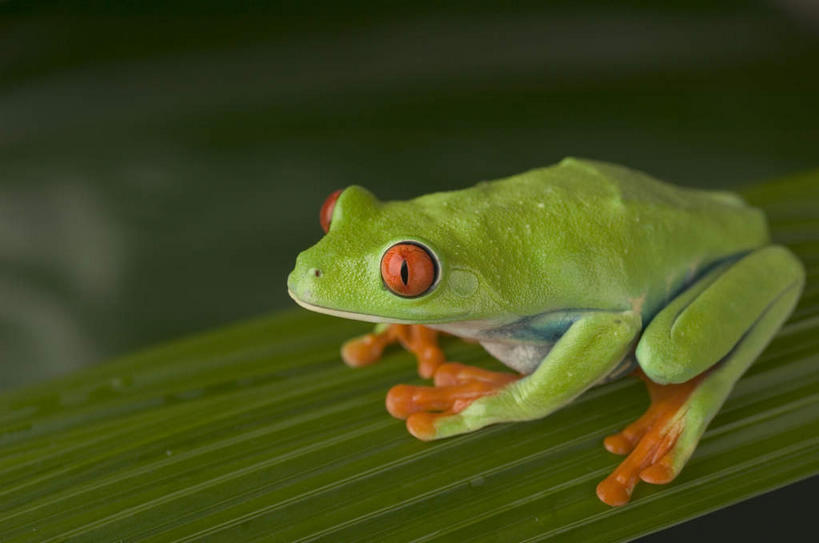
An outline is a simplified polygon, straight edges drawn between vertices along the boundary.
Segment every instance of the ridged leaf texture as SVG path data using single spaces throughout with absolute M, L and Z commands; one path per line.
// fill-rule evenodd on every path
M 709 429 L 688 466 L 674 483 L 659 487 L 640 484 L 630 505 L 619 509 L 605 506 L 595 497 L 595 486 L 621 459 L 604 451 L 601 439 L 636 418 L 648 404 L 642 384 L 629 378 L 589 391 L 570 406 L 540 421 L 496 426 L 432 444 L 415 440 L 384 409 L 384 395 L 393 383 L 419 383 L 412 357 L 396 348 L 376 366 L 352 371 L 339 361 L 339 346 L 346 338 L 366 332 L 369 326 L 294 310 L 155 348 L 40 385 L 0 396 L 0 539 L 4 541 L 249 541 L 257 538 L 279 541 L 482 541 L 619 541 L 648 533 L 819 473 L 819 170 L 745 190 L 746 199 L 768 211 L 775 239 L 793 248 L 808 268 L 808 282 L 800 304 L 786 326 L 740 382 Z M 490 367 L 495 364 L 480 348 L 452 340 L 444 345 L 450 359 Z

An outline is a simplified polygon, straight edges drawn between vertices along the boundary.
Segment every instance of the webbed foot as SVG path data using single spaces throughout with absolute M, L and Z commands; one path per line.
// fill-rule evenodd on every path
M 492 394 L 521 377 L 515 374 L 490 371 L 457 363 L 446 363 L 439 367 L 434 375 L 435 386 L 431 387 L 422 386 L 400 385 L 394 386 L 387 395 L 386 404 L 388 411 L 396 418 L 406 419 L 407 430 L 418 439 L 429 440 L 444 437 L 439 424 L 448 422 L 450 426 L 457 425 L 458 414 L 478 399 Z M 457 433 L 450 430 L 445 434 Z
M 686 429 L 689 399 L 704 377 L 704 373 L 682 384 L 660 385 L 649 380 L 639 369 L 638 374 L 646 383 L 651 399 L 651 405 L 643 415 L 620 432 L 604 438 L 604 446 L 612 453 L 628 456 L 612 473 L 597 486 L 597 496 L 608 505 L 617 506 L 626 504 L 639 480 L 654 484 L 663 484 L 673 481 L 696 443 L 681 443 L 680 437 Z
M 341 356 L 345 363 L 352 367 L 358 367 L 371 364 L 379 360 L 382 356 L 384 349 L 391 344 L 399 342 L 417 357 L 419 375 L 424 378 L 431 378 L 438 367 L 445 363 L 445 356 L 438 344 L 438 332 L 423 325 L 409 325 L 393 324 L 387 326 L 383 331 L 354 338 L 344 343 L 341 349 Z

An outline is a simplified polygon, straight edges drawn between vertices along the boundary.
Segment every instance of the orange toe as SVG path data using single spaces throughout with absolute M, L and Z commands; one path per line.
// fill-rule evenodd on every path
M 661 403 L 652 403 L 648 410 L 640 417 L 620 432 L 606 437 L 604 440 L 604 446 L 611 453 L 623 455 L 630 453 L 658 419 L 660 412 L 663 408 Z
M 597 490 L 598 497 L 608 505 L 617 506 L 623 505 L 628 502 L 639 479 L 639 474 L 649 464 L 649 460 L 654 451 L 654 443 L 643 439 L 638 446 L 611 474 L 598 485 Z
M 604 440 L 604 447 L 610 452 L 614 454 L 623 455 L 628 454 L 633 449 L 634 445 L 631 441 L 621 434 L 615 434 L 606 437 Z
M 634 485 L 628 484 L 628 481 L 620 481 L 612 480 L 607 478 L 599 483 L 596 489 L 596 492 L 599 499 L 608 505 L 613 506 L 621 506 L 627 504 L 630 500 Z
M 367 335 L 357 338 L 348 341 L 342 345 L 341 352 L 342 359 L 348 366 L 355 367 L 365 366 L 373 363 L 381 358 L 385 345 L 385 341 L 381 340 L 376 334 L 368 334 Z
M 520 378 L 520 375 L 509 373 L 492 371 L 455 362 L 452 362 L 441 365 L 436 371 L 434 377 L 436 386 L 448 386 L 476 381 L 486 383 L 497 387 L 510 383 Z
M 425 412 L 419 412 L 411 415 L 407 418 L 406 423 L 407 430 L 415 437 L 424 441 L 428 441 L 434 438 L 436 434 L 435 421 L 446 414 L 437 414 Z
M 459 379 L 460 369 L 464 365 L 454 362 L 446 363 L 437 368 L 433 377 L 435 386 L 450 386 L 458 384 L 462 381 Z
M 418 372 L 421 377 L 426 379 L 431 378 L 439 367 L 446 362 L 444 352 L 438 347 L 437 342 L 433 345 L 431 344 L 425 345 L 415 353 L 418 361 Z
M 390 389 L 386 397 L 386 407 L 388 412 L 394 417 L 403 419 L 420 409 L 415 404 L 413 399 L 415 387 L 407 385 L 396 385 Z
M 676 474 L 671 465 L 670 457 L 665 457 L 659 462 L 652 465 L 640 472 L 640 479 L 651 484 L 666 484 L 670 482 L 675 478 Z
M 438 367 L 446 362 L 445 356 L 438 344 L 438 332 L 432 329 L 422 325 L 408 325 L 398 329 L 398 336 L 403 345 L 415 355 L 418 363 L 418 373 L 423 378 L 431 378 Z
M 607 504 L 615 506 L 626 503 L 640 479 L 667 483 L 670 479 L 665 467 L 656 460 L 663 456 L 673 447 L 682 428 L 680 424 L 661 424 L 653 428 L 642 437 L 638 444 L 625 460 L 605 479 L 598 486 L 598 497 Z
M 644 415 L 621 432 L 604 438 L 604 447 L 615 454 L 629 454 L 611 474 L 597 486 L 597 495 L 602 501 L 613 506 L 623 505 L 628 502 L 633 491 L 639 480 L 655 484 L 664 484 L 673 480 L 676 474 L 672 464 L 673 450 L 679 436 L 684 429 L 685 419 L 680 413 L 690 395 L 702 379 L 700 375 L 690 381 L 673 385 L 658 385 L 646 379 L 652 401 L 651 405 Z
M 445 411 L 460 410 L 476 399 L 493 391 L 493 387 L 485 383 L 473 382 L 458 385 L 437 387 L 430 387 L 403 385 L 396 385 L 387 393 L 386 404 L 389 413 L 398 418 L 405 418 L 411 414 L 423 411 Z

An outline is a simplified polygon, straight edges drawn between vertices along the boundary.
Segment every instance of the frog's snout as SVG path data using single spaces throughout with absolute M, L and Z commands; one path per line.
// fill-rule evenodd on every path
M 310 302 L 314 296 L 316 282 L 321 280 L 324 273 L 321 268 L 316 266 L 315 263 L 306 263 L 300 256 L 297 260 L 294 268 L 287 278 L 287 287 L 290 294 L 295 299 L 307 302 Z

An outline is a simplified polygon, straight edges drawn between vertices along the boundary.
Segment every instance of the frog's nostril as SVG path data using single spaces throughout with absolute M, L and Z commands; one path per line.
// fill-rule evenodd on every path
M 311 268 L 308 270 L 308 274 L 313 276 L 317 278 L 321 277 L 322 273 L 320 269 L 315 268 Z

